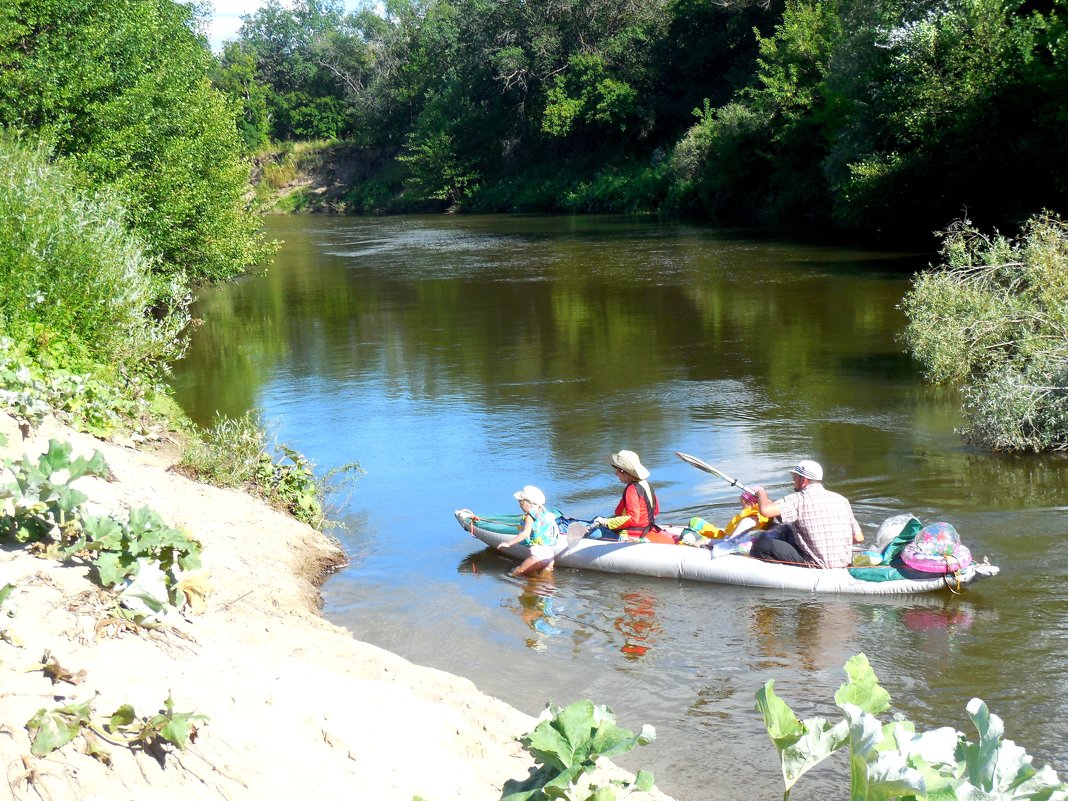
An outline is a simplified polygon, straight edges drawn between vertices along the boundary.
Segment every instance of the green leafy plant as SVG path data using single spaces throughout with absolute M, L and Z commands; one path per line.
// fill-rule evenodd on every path
M 158 393 L 156 388 L 136 377 L 128 377 L 122 390 L 114 376 L 102 378 L 90 372 L 74 372 L 58 367 L 45 367 L 29 353 L 25 343 L 16 343 L 11 337 L 0 337 L 0 408 L 6 409 L 15 419 L 25 435 L 41 423 L 45 416 L 52 414 L 75 428 L 103 437 L 122 427 L 124 421 L 134 420 L 148 415 L 148 397 Z M 78 360 L 66 354 L 49 357 L 57 364 Z
M 346 464 L 332 470 L 320 479 L 316 477 L 313 464 L 299 452 L 284 445 L 278 445 L 274 456 L 267 449 L 268 432 L 258 424 L 254 410 L 239 418 L 221 418 L 189 444 L 178 467 L 190 477 L 223 487 L 242 487 L 257 494 L 273 506 L 316 528 L 322 528 L 326 522 L 324 503 L 328 491 L 336 490 L 344 480 L 353 478 L 361 472 L 358 463 Z
M 101 583 L 107 587 L 113 587 L 139 572 L 139 563 L 146 561 L 156 563 L 167 577 L 172 596 L 170 600 L 173 604 L 179 600 L 173 596 L 177 570 L 186 571 L 200 568 L 200 544 L 184 532 L 166 525 L 158 513 L 147 507 L 130 510 L 126 521 L 114 518 L 92 516 L 84 518 L 77 537 L 64 545 L 63 554 L 70 555 L 84 552 L 90 555 L 92 563 L 96 566 Z
M 527 780 L 512 788 L 506 787 L 501 801 L 537 801 L 551 798 L 572 801 L 611 801 L 624 798 L 635 790 L 650 791 L 653 786 L 653 774 L 648 771 L 639 771 L 633 783 L 612 779 L 608 784 L 596 785 L 589 781 L 600 757 L 609 757 L 628 752 L 636 745 L 644 745 L 655 740 L 655 731 L 652 726 L 645 725 L 637 735 L 616 725 L 614 715 L 607 707 L 583 700 L 562 709 L 549 704 L 535 729 L 522 738 L 521 742 L 539 764 Z
M 125 520 L 108 516 L 87 515 L 85 511 L 86 494 L 73 487 L 73 482 L 84 476 L 107 476 L 109 471 L 103 456 L 98 451 L 88 458 L 81 456 L 72 458 L 73 445 L 52 439 L 46 452 L 34 459 L 25 454 L 21 460 L 6 463 L 15 480 L 0 488 L 0 500 L 8 503 L 8 508 L 0 518 L 0 531 L 18 542 L 42 541 L 44 553 L 57 557 L 83 556 L 93 564 L 103 587 L 113 587 L 139 574 L 145 563 L 155 564 L 162 573 L 169 603 L 179 605 L 177 582 L 179 572 L 200 568 L 200 544 L 181 530 L 167 526 L 159 515 L 147 507 L 129 511 Z
M 71 742 L 80 734 L 86 739 L 91 755 L 108 762 L 107 751 L 99 747 L 94 738 L 99 737 L 110 743 L 127 747 L 151 748 L 161 743 L 168 743 L 182 750 L 197 736 L 197 722 L 207 720 L 206 716 L 196 713 L 175 711 L 173 698 L 169 695 L 164 702 L 164 707 L 152 716 L 139 717 L 131 704 L 124 704 L 104 720 L 95 719 L 91 701 L 70 704 L 52 709 L 40 709 L 25 725 L 31 736 L 31 752 L 37 756 L 44 756 Z
M 762 713 L 766 729 L 780 756 L 785 787 L 784 800 L 800 777 L 841 748 L 849 749 L 850 801 L 885 801 L 889 799 L 945 801 L 1067 801 L 1068 788 L 1048 766 L 1037 770 L 1024 750 L 1004 738 L 1004 723 L 979 699 L 972 699 L 966 708 L 979 737 L 975 744 L 949 726 L 918 734 L 913 723 L 898 715 L 885 725 L 876 717 L 889 709 L 891 696 L 880 685 L 864 654 L 858 654 L 846 663 L 847 680 L 835 694 L 835 702 L 845 717 L 835 723 L 819 716 L 800 721 L 788 705 L 773 692 L 774 681 L 770 681 L 756 694 L 758 710 Z
M 81 456 L 71 459 L 73 445 L 52 439 L 46 452 L 34 459 L 25 454 L 19 461 L 8 461 L 6 466 L 12 473 L 14 481 L 0 488 L 0 500 L 10 501 L 10 507 L 0 518 L 0 525 L 7 535 L 20 543 L 47 538 L 59 540 L 63 534 L 77 524 L 79 510 L 87 499 L 86 495 L 73 487 L 72 483 L 83 476 L 107 476 L 108 468 L 102 455 L 97 451 L 88 459 Z

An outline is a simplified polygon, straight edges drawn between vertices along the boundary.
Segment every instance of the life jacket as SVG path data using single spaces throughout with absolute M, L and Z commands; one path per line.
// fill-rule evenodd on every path
M 655 492 L 650 484 L 648 493 L 645 486 L 640 480 L 627 486 L 634 486 L 638 492 L 638 497 L 642 499 L 646 506 L 646 513 L 648 524 L 642 528 L 634 527 L 625 528 L 629 535 L 639 531 L 638 536 L 645 537 L 652 531 L 660 531 L 659 527 L 655 524 L 655 517 L 656 499 Z

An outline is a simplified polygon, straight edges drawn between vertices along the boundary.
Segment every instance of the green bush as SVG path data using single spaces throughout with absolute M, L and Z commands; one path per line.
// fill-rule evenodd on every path
M 932 381 L 954 381 L 964 386 L 966 424 L 960 432 L 975 444 L 999 450 L 1068 450 L 1068 225 L 1053 214 L 1033 216 L 1016 239 L 981 234 L 967 221 L 959 222 L 943 233 L 943 265 L 917 276 L 901 304 L 908 319 L 904 341 Z
M 769 214 L 767 182 L 771 179 L 762 143 L 770 134 L 770 123 L 764 114 L 742 103 L 735 102 L 713 110 L 706 101 L 704 108 L 693 110 L 698 120 L 675 147 L 669 160 L 670 180 L 665 205 L 667 210 L 689 214 L 696 214 L 726 221 L 759 219 Z
M 359 473 L 358 465 L 352 464 L 335 469 L 321 479 L 315 476 L 312 464 L 301 454 L 283 445 L 278 447 L 279 454 L 272 456 L 267 449 L 267 431 L 259 425 L 254 410 L 239 418 L 219 418 L 215 424 L 189 443 L 178 466 L 183 472 L 196 479 L 221 487 L 243 488 L 257 494 L 273 506 L 316 528 L 321 528 L 326 522 L 324 503 L 327 488 L 335 475 Z
M 559 202 L 565 209 L 575 212 L 614 213 L 631 213 L 652 212 L 657 209 L 665 193 L 667 185 L 667 166 L 662 161 L 654 164 L 629 163 L 621 167 L 604 167 L 589 182 L 582 182 L 563 195 Z
M 179 356 L 183 346 L 181 331 L 188 321 L 188 298 L 179 281 L 156 275 L 141 242 L 126 231 L 124 207 L 108 194 L 91 195 L 79 189 L 70 171 L 50 162 L 45 148 L 9 136 L 0 136 L 0 329 L 26 346 L 30 355 L 46 365 L 57 365 L 78 372 L 102 364 L 123 365 L 143 374 L 145 365 L 156 366 Z
M 126 225 L 138 233 L 147 252 L 159 258 L 158 271 L 215 280 L 236 274 L 266 254 L 259 237 L 259 221 L 245 206 L 249 167 L 240 158 L 243 146 L 238 134 L 234 110 L 208 80 L 216 62 L 195 32 L 197 9 L 169 0 L 6 0 L 0 7 L 0 126 L 16 127 L 54 143 L 56 153 L 71 160 L 93 186 L 109 186 L 127 202 Z

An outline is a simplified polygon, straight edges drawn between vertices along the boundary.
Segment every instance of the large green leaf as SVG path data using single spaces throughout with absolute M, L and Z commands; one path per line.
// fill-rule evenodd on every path
M 800 721 L 786 702 L 780 699 L 774 692 L 774 680 L 769 680 L 762 689 L 756 692 L 757 706 L 763 717 L 766 729 L 774 745 L 781 753 L 783 749 L 797 741 L 804 732 L 804 728 Z
M 634 784 L 636 789 L 643 792 L 651 792 L 654 786 L 654 776 L 652 772 L 647 770 L 639 770 L 636 775 Z
M 845 669 L 848 678 L 835 694 L 835 701 L 837 705 L 851 704 L 871 714 L 878 715 L 890 708 L 890 695 L 879 683 L 865 654 L 859 653 L 847 661 Z
M 908 759 L 918 758 L 935 769 L 945 772 L 955 772 L 958 767 L 958 751 L 961 743 L 962 735 L 951 727 L 943 727 L 916 735 L 914 724 L 908 721 L 894 721 L 883 728 L 885 737 L 883 746 L 896 748 Z
M 591 748 L 591 752 L 596 755 L 613 756 L 631 751 L 644 738 L 626 729 L 622 728 L 611 722 L 605 721 L 599 725 L 593 734 Z M 655 731 L 650 727 L 645 727 L 642 732 L 647 743 L 655 738 Z
M 804 732 L 797 742 L 784 748 L 781 753 L 781 759 L 785 789 L 789 790 L 801 776 L 824 760 L 844 745 L 848 737 L 847 724 L 843 721 L 833 724 L 819 717 L 804 720 Z
M 130 510 L 128 517 L 128 526 L 132 534 L 140 536 L 144 535 L 157 529 L 167 528 L 161 516 L 149 507 L 142 507 Z
M 87 516 L 83 521 L 83 530 L 87 540 L 90 544 L 95 546 L 97 550 L 122 550 L 123 529 L 120 523 L 112 518 L 99 516 Z
M 1068 786 L 1058 780 L 1057 774 L 1048 767 L 1040 771 L 1031 766 L 1032 758 L 1020 747 L 1008 740 L 1003 740 L 1004 726 L 1000 718 L 989 711 L 985 703 L 976 697 L 968 703 L 967 711 L 979 734 L 978 743 L 966 743 L 963 748 L 965 767 L 965 780 L 958 789 L 958 797 L 963 801 L 1047 801 L 1068 799 Z
M 99 451 L 95 451 L 90 458 L 78 457 L 69 465 L 70 480 L 72 481 L 85 475 L 100 477 L 105 477 L 110 473 L 109 468 L 103 455 Z
M 570 791 L 573 783 L 585 772 L 590 769 L 592 765 L 575 764 L 562 771 L 545 784 L 542 789 L 546 796 L 550 798 L 557 798 L 566 799 L 570 798 Z
M 113 587 L 122 582 L 131 569 L 133 564 L 121 554 L 113 552 L 105 552 L 98 555 L 94 562 L 99 574 L 101 584 L 106 587 Z
M 921 773 L 908 765 L 905 756 L 898 751 L 879 749 L 884 737 L 882 725 L 875 716 L 852 704 L 841 704 L 849 729 L 849 801 L 886 801 L 904 796 L 926 796 L 927 788 Z
M 85 702 L 50 710 L 40 709 L 26 725 L 32 737 L 31 751 L 34 755 L 44 756 L 68 743 L 76 737 L 81 727 L 88 723 L 90 715 L 90 702 Z
M 543 720 L 523 740 L 524 744 L 538 762 L 547 766 L 560 770 L 569 769 L 573 756 L 573 751 L 571 745 L 561 731 L 554 726 L 551 720 Z
M 926 794 L 926 786 L 920 773 L 908 765 L 903 755 L 895 750 L 882 750 L 878 747 L 884 740 L 883 728 L 879 720 L 873 715 L 852 704 L 846 703 L 840 705 L 848 725 L 848 736 L 850 755 L 850 801 L 884 801 L 905 796 Z
M 69 516 L 78 509 L 88 500 L 88 496 L 80 491 L 67 485 L 61 485 L 53 488 L 51 494 L 51 498 L 61 510 Z
M 50 476 L 68 469 L 71 464 L 70 455 L 74 446 L 69 442 L 63 442 L 50 438 L 47 451 L 38 458 L 38 468 L 44 476 Z
M 833 725 L 824 719 L 816 717 L 802 723 L 793 712 L 791 708 L 774 693 L 774 680 L 769 680 L 757 694 L 757 706 L 763 715 L 766 729 L 780 755 L 785 789 L 789 790 L 803 774 L 821 762 L 845 743 L 848 732 L 844 722 Z
M 128 704 L 124 704 L 114 711 L 110 718 L 110 726 L 113 731 L 130 724 L 136 719 L 136 714 L 132 705 Z

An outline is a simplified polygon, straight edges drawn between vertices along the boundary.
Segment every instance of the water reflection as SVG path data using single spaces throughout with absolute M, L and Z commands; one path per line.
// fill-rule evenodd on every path
M 563 629 L 556 627 L 559 621 L 553 604 L 555 591 L 552 572 L 518 579 L 521 583 L 517 599 L 504 601 L 504 606 L 513 610 L 534 634 L 525 640 L 526 647 L 536 651 L 546 651 L 546 640 L 550 637 L 566 633 Z
M 657 598 L 649 592 L 638 590 L 623 593 L 621 597 L 622 605 L 622 613 L 614 619 L 614 627 L 624 638 L 620 651 L 629 661 L 637 661 L 646 656 L 656 643 L 662 630 L 657 618 Z
M 749 609 L 751 631 L 755 639 L 758 666 L 764 669 L 790 664 L 810 672 L 820 672 L 839 667 L 854 653 L 858 621 L 856 611 L 851 603 L 828 600 L 817 600 L 791 604 L 753 604 Z

